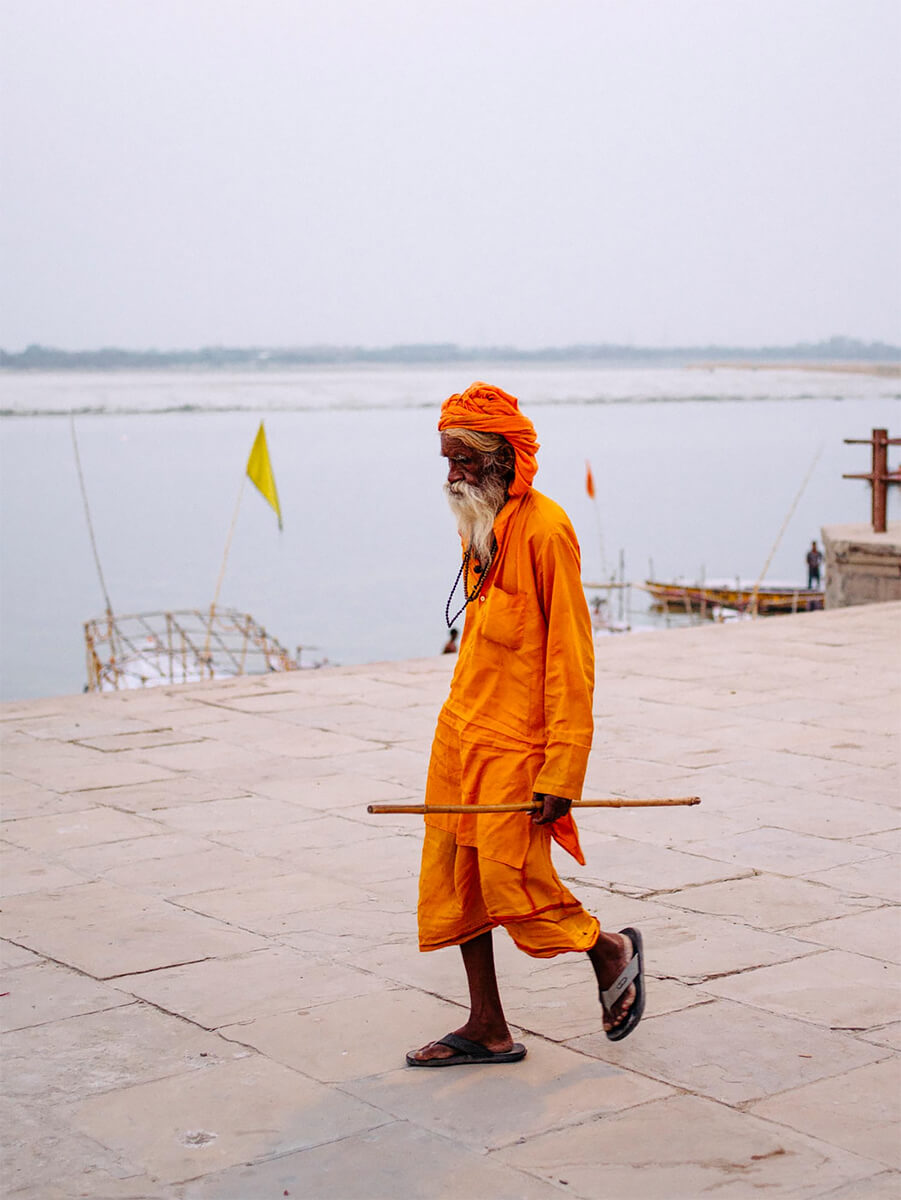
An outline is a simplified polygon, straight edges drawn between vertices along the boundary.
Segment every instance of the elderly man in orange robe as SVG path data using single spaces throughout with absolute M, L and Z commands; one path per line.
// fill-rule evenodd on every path
M 516 399 L 497 388 L 479 382 L 444 402 L 440 415 L 441 453 L 448 460 L 447 494 L 463 542 L 463 562 L 446 614 L 449 626 L 464 611 L 465 624 L 449 695 L 438 720 L 428 775 L 426 805 L 469 805 L 533 802 L 533 814 L 427 814 L 420 880 L 419 941 L 423 952 L 459 944 L 470 991 L 470 1016 L 459 1029 L 407 1055 L 407 1064 L 417 1067 L 513 1062 L 525 1057 L 525 1047 L 513 1041 L 502 1007 L 494 965 L 492 929 L 502 925 L 521 951 L 542 959 L 568 952 L 584 952 L 594 969 L 608 1038 L 619 1041 L 636 1027 L 644 1009 L 642 942 L 635 928 L 607 934 L 562 883 L 551 862 L 551 838 L 584 864 L 570 805 L 580 795 L 592 739 L 593 646 L 589 616 L 581 581 L 578 543 L 568 517 L 558 505 L 532 488 L 538 446 L 533 425 L 519 410 Z

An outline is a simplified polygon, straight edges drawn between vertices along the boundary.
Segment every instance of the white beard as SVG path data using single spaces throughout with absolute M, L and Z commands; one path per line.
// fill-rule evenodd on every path
M 458 530 L 465 544 L 471 547 L 478 561 L 484 564 L 490 556 L 493 546 L 493 526 L 495 518 L 505 502 L 506 497 L 504 483 L 498 475 L 487 475 L 478 487 L 463 481 L 445 484 L 445 492 L 452 512 L 457 522 Z

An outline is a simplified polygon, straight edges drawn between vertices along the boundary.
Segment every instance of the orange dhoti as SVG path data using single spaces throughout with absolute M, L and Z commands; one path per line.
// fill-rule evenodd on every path
M 520 949 L 534 957 L 546 958 L 573 951 L 587 952 L 598 939 L 599 924 L 561 882 L 551 861 L 551 833 L 581 860 L 575 826 L 569 815 L 550 826 L 536 826 L 527 812 L 478 816 L 443 814 L 427 815 L 422 861 L 418 915 L 420 949 L 426 951 L 466 942 L 498 926 L 503 926 Z M 464 730 L 444 712 L 438 724 L 429 771 L 425 804 L 468 804 L 530 801 L 544 758 L 542 748 L 481 730 L 476 734 Z

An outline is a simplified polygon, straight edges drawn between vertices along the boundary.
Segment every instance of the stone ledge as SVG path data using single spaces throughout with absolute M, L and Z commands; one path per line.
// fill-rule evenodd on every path
M 869 524 L 848 524 L 822 527 L 821 533 L 825 554 L 826 585 L 825 590 L 825 608 L 829 609 L 901 599 L 901 522 L 889 522 L 886 533 L 876 533 Z

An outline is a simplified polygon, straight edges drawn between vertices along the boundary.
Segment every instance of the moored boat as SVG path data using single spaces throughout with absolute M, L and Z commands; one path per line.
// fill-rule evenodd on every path
M 672 611 L 698 611 L 712 615 L 711 609 L 723 608 L 762 615 L 810 611 L 824 608 L 824 591 L 817 589 L 809 589 L 789 584 L 773 583 L 759 584 L 743 581 L 714 580 L 690 583 L 681 581 L 670 582 L 646 580 L 644 586 L 659 607 Z

